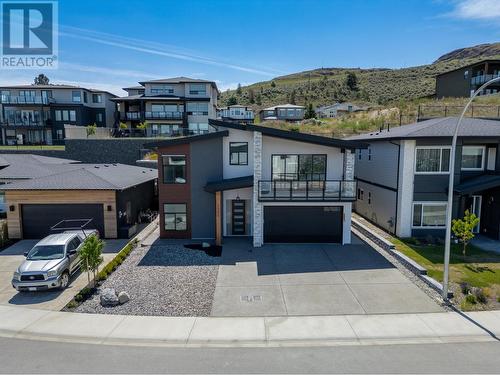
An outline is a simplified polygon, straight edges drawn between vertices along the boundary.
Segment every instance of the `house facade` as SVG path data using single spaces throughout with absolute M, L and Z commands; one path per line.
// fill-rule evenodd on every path
M 487 60 L 476 63 L 441 74 L 436 77 L 436 98 L 451 97 L 470 97 L 481 85 L 494 78 L 500 76 L 500 60 Z M 500 90 L 500 82 L 491 85 L 487 88 L 479 95 L 486 95 L 498 93 Z
M 99 127 L 112 127 L 114 123 L 115 104 L 111 100 L 115 95 L 109 92 L 67 85 L 21 85 L 17 86 L 6 86 L 0 87 L 0 124 L 2 141 L 3 145 L 50 144 L 60 144 L 64 142 L 65 134 L 64 125 L 85 126 L 95 124 Z
M 119 112 L 117 116 L 117 123 L 124 124 L 120 127 L 122 132 L 135 133 L 149 137 L 171 137 L 196 134 L 202 134 L 209 131 L 208 119 L 216 119 L 216 113 L 218 90 L 215 82 L 184 77 L 178 77 L 140 82 L 140 86 L 124 88 L 128 96 L 113 99 L 118 104 Z M 140 128 L 139 124 L 145 124 L 145 129 Z
M 249 123 L 249 124 L 253 123 L 254 119 L 254 112 L 252 108 L 240 105 L 232 105 L 230 106 L 218 108 L 217 113 L 217 118 L 218 120 L 235 122 L 243 124 Z
M 305 115 L 305 107 L 297 105 L 289 104 L 284 104 L 266 108 L 260 111 L 259 115 L 261 121 L 272 120 L 277 120 L 295 122 L 303 120 Z
M 357 199 L 355 205 L 355 211 L 369 220 L 388 231 L 401 237 L 445 237 L 446 213 L 450 167 L 451 142 L 454 129 L 457 122 L 457 118 L 439 118 L 368 134 L 348 138 L 369 143 L 367 150 L 358 151 L 356 159 Z M 460 130 L 456 156 L 453 213 L 454 218 L 462 217 L 466 209 L 473 212 L 481 219 L 474 231 L 495 239 L 500 239 L 500 149 L 500 121 L 495 121 L 466 118 L 463 122 Z
M 337 103 L 330 105 L 318 107 L 315 111 L 318 118 L 335 118 L 345 114 L 347 114 L 364 110 L 363 108 L 352 103 L 345 102 L 343 103 Z
M 225 236 L 247 236 L 253 238 L 253 244 L 257 247 L 265 243 L 284 242 L 319 242 L 350 243 L 351 206 L 355 199 L 356 185 L 354 178 L 355 148 L 362 147 L 362 143 L 296 133 L 260 126 L 209 120 L 216 131 L 207 134 L 156 142 L 146 146 L 158 149 L 160 234 L 161 238 L 181 238 L 201 240 L 214 240 L 219 244 Z

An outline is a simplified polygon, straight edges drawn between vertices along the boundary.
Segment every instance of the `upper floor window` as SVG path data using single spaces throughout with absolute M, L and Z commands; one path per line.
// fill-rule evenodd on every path
M 164 85 L 156 85 L 151 87 L 150 91 L 152 95 L 163 95 L 174 94 L 174 89 L 172 86 Z
M 186 155 L 162 155 L 163 177 L 163 183 L 168 184 L 182 184 L 186 183 L 187 178 L 186 173 Z
M 230 147 L 230 165 L 248 165 L 248 143 L 246 142 L 230 142 L 229 149 Z
M 485 150 L 485 146 L 462 146 L 462 153 L 461 170 L 483 170 L 484 168 Z
M 102 103 L 102 95 L 100 94 L 92 94 L 92 102 L 95 103 Z
M 52 98 L 52 90 L 42 90 L 41 93 L 42 98 L 45 99 Z
M 449 173 L 450 155 L 450 151 L 451 151 L 449 147 L 418 147 L 416 150 L 415 173 Z
M 302 154 L 300 155 L 272 155 L 272 180 L 326 180 L 326 155 L 318 155 Z
M 429 202 L 425 203 L 413 203 L 413 218 L 412 227 L 444 227 L 446 224 L 446 210 L 447 204 L 440 202 Z
M 206 102 L 188 102 L 187 105 L 187 111 L 189 115 L 202 115 L 207 116 L 208 114 L 208 103 Z
M 72 91 L 72 101 L 75 102 L 81 102 L 81 91 Z
M 19 96 L 24 97 L 35 97 L 36 95 L 36 94 L 35 90 L 23 90 L 19 91 Z
M 88 96 L 87 92 L 84 91 L 83 93 L 83 97 L 84 103 L 87 103 L 88 101 Z
M 182 106 L 178 106 L 177 104 L 152 104 L 151 106 L 152 112 L 181 112 L 182 110 Z
M 206 84 L 190 84 L 189 87 L 189 94 L 192 95 L 206 95 Z

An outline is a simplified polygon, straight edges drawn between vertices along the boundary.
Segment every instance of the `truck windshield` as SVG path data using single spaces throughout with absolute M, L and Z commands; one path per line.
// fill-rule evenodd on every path
M 29 260 L 44 260 L 59 259 L 64 257 L 64 245 L 42 245 L 40 246 L 36 246 L 28 253 L 27 258 Z

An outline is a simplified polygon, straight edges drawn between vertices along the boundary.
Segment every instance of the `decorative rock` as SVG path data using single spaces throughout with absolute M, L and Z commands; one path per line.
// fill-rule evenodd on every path
M 116 306 L 119 304 L 119 300 L 114 289 L 112 288 L 105 288 L 101 290 L 100 295 L 100 304 L 104 307 L 111 307 Z
M 206 242 L 202 242 L 202 248 L 209 248 L 211 245 L 210 244 Z
M 130 299 L 130 297 L 128 293 L 124 291 L 122 291 L 118 294 L 118 298 L 119 304 L 123 304 L 129 301 Z

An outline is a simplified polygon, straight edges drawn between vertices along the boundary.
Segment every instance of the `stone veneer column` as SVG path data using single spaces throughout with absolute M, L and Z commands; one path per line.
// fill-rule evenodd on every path
M 253 200 L 253 247 L 261 247 L 263 243 L 263 210 L 262 203 L 259 202 L 258 182 L 262 179 L 262 133 L 255 131 L 253 133 L 254 165 L 254 177 Z
M 354 175 L 355 155 L 355 151 L 353 150 L 348 150 L 346 149 L 344 153 L 343 168 L 344 181 L 345 180 L 354 180 Z

